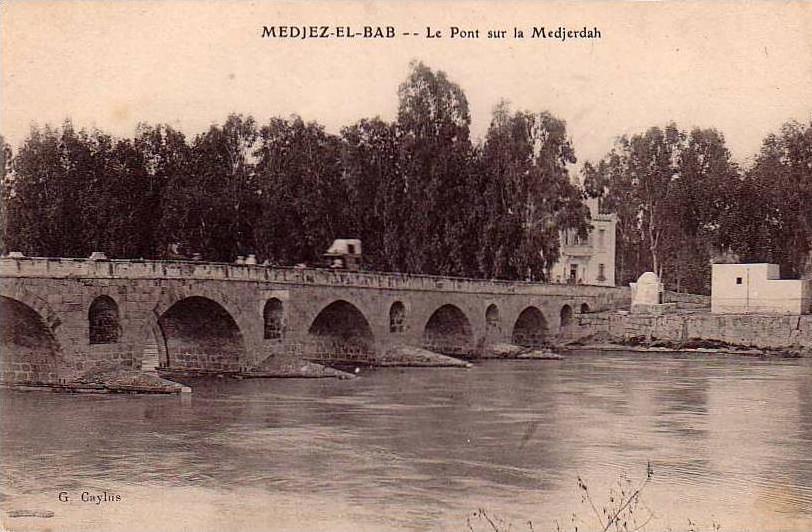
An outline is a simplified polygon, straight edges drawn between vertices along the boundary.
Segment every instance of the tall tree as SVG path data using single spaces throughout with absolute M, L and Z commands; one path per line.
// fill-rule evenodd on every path
M 7 241 L 8 235 L 6 231 L 7 225 L 7 206 L 11 200 L 12 195 L 11 180 L 11 176 L 12 150 L 10 145 L 6 142 L 4 137 L 0 134 L 0 156 L 2 159 L 0 166 L 0 254 L 4 254 L 8 252 Z
M 404 224 L 406 250 L 405 270 L 419 273 L 462 274 L 472 267 L 473 258 L 465 256 L 466 241 L 471 238 L 469 183 L 472 146 L 469 133 L 470 119 L 467 99 L 459 86 L 449 80 L 443 71 L 434 72 L 422 63 L 412 63 L 409 75 L 399 89 L 399 103 L 397 123 L 400 139 L 400 165 L 404 181 L 406 216 Z
M 186 253 L 193 252 L 200 253 L 209 260 L 232 261 L 238 255 L 255 252 L 254 226 L 258 213 L 258 197 L 259 189 L 254 176 L 254 154 L 258 137 L 255 120 L 251 117 L 231 114 L 223 125 L 212 125 L 207 132 L 197 136 L 191 146 L 187 163 L 183 156 L 175 155 L 167 163 L 173 175 L 164 194 L 162 227 L 176 227 L 174 232 Z M 174 146 L 183 151 L 182 139 L 167 133 Z
M 783 125 L 779 133 L 767 135 L 753 166 L 747 173 L 739 193 L 737 219 L 756 221 L 752 232 L 736 232 L 730 242 L 732 248 L 746 260 L 770 261 L 780 264 L 783 275 L 789 277 L 812 277 L 812 199 L 812 120 L 807 123 L 789 122 Z M 755 241 L 749 240 L 754 236 L 758 237 Z
M 191 209 L 186 203 L 190 199 L 183 195 L 184 181 L 189 180 L 191 169 L 191 149 L 182 133 L 167 125 L 151 125 L 142 122 L 137 128 L 133 146 L 142 159 L 146 173 L 144 210 L 145 214 L 141 228 L 141 238 L 150 243 L 147 256 L 154 258 L 168 258 L 173 244 L 183 242 L 185 237 L 183 231 L 188 224 L 184 217 Z
M 483 149 L 483 168 L 487 178 L 485 197 L 487 210 L 479 261 L 485 274 L 492 277 L 545 279 L 545 273 L 559 257 L 559 233 L 564 230 L 573 230 L 585 237 L 587 233 L 589 213 L 582 201 L 582 193 L 570 180 L 567 166 L 576 162 L 574 151 L 567 137 L 565 123 L 548 113 L 511 112 L 507 102 L 501 102 L 495 109 Z
M 405 250 L 403 244 L 403 220 L 406 214 L 404 207 L 405 188 L 403 178 L 399 170 L 397 128 L 376 118 L 371 120 L 364 119 L 342 130 L 343 149 L 342 162 L 348 197 L 348 234 L 361 238 L 365 249 L 365 262 L 369 268 L 381 271 L 398 271 L 404 266 Z
M 318 262 L 334 238 L 346 237 L 348 198 L 341 167 L 341 140 L 325 132 L 322 126 L 314 122 L 306 123 L 299 117 L 295 116 L 288 120 L 275 118 L 260 129 L 257 152 L 257 171 L 261 194 L 261 211 L 257 233 L 258 250 L 261 256 L 275 263 L 288 264 L 303 262 Z
M 735 191 L 739 186 L 738 170 L 732 162 L 722 134 L 715 130 L 694 128 L 689 134 L 681 131 L 672 122 L 663 129 L 655 127 L 641 134 L 620 138 L 612 151 L 596 165 L 587 164 L 584 168 L 585 187 L 589 195 L 601 198 L 602 209 L 618 214 L 618 247 L 617 278 L 622 284 L 630 281 L 649 268 L 659 274 L 670 288 L 703 292 L 709 291 L 709 260 L 720 245 L 721 226 L 728 220 L 735 201 Z

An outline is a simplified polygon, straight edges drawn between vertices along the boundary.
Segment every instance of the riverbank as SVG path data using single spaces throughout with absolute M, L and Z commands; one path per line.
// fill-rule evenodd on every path
M 744 315 L 711 314 L 705 310 L 684 310 L 676 313 L 656 316 L 613 312 L 580 315 L 559 338 L 561 348 L 617 349 L 652 352 L 720 352 L 728 354 L 771 356 L 812 356 L 812 315 L 792 316 Z

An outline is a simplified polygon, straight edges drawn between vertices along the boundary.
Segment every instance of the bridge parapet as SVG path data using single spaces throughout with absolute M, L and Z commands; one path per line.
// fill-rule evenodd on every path
M 8 278 L 93 279 L 165 279 L 242 281 L 302 285 L 444 292 L 487 294 L 506 294 L 573 297 L 616 291 L 620 294 L 625 288 L 601 286 L 548 284 L 517 281 L 483 280 L 453 277 L 397 273 L 359 272 L 338 271 L 326 269 L 300 268 L 189 261 L 113 260 L 102 261 L 74 258 L 46 258 L 36 257 L 14 258 L 0 258 L 0 277 Z

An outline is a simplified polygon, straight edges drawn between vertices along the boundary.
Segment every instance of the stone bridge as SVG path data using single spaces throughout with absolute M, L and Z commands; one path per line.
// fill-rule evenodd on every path
M 619 288 L 476 280 L 446 277 L 304 269 L 198 262 L 29 258 L 1 258 L 0 263 L 0 316 L 2 320 L 2 382 L 55 384 L 74 374 L 98 367 L 115 366 L 224 373 L 247 371 L 273 356 L 293 356 L 327 364 L 338 363 L 375 364 L 379 355 L 399 346 L 421 347 L 456 357 L 475 358 L 486 345 L 505 342 L 535 347 L 553 339 L 577 314 L 628 305 L 629 291 Z

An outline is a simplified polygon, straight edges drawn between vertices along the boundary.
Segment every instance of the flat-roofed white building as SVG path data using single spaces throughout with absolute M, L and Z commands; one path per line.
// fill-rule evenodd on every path
M 779 265 L 773 264 L 760 263 L 756 264 L 712 264 L 711 312 L 717 314 L 784 314 L 797 315 L 810 313 L 812 305 L 812 280 L 780 280 Z
M 617 225 L 617 215 L 600 213 L 598 198 L 589 198 L 586 203 L 590 210 L 592 229 L 586 239 L 580 239 L 575 231 L 563 231 L 560 236 L 561 240 L 561 247 L 559 261 L 550 269 L 550 278 L 551 282 L 574 284 L 585 284 L 611 286 L 615 286 L 616 223 Z

